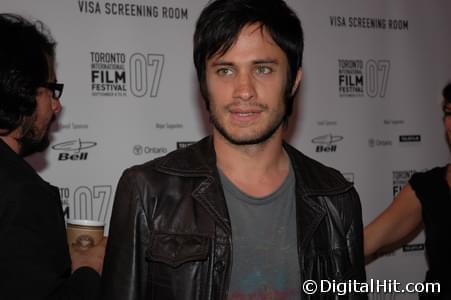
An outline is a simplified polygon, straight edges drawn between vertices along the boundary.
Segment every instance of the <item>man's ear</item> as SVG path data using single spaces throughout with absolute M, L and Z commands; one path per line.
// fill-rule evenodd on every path
M 299 86 L 301 81 L 303 72 L 302 73 L 302 68 L 299 68 L 296 74 L 296 77 L 291 91 L 291 95 L 293 95 L 295 93 Z

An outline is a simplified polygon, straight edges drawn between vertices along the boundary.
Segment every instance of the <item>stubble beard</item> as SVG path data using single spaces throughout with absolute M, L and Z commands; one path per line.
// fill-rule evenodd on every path
M 21 156 L 27 156 L 37 152 L 41 152 L 47 149 L 50 143 L 49 133 L 50 127 L 56 118 L 54 114 L 46 127 L 44 132 L 41 136 L 37 127 L 33 123 L 31 126 L 25 133 L 19 141 L 21 147 L 20 152 Z
M 262 144 L 269 140 L 279 128 L 283 124 L 285 115 L 285 108 L 278 117 L 269 124 L 267 128 L 264 128 L 262 132 L 258 133 L 251 137 L 244 137 L 242 138 L 236 137 L 229 133 L 219 120 L 219 119 L 215 113 L 215 107 L 210 105 L 210 121 L 218 132 L 230 143 L 234 145 L 240 146 L 249 145 L 255 145 Z M 227 106 L 225 109 L 229 110 Z

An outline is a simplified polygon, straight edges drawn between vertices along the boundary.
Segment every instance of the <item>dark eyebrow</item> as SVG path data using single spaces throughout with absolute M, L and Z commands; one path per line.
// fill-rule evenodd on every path
M 279 63 L 278 60 L 274 59 L 260 59 L 262 60 L 257 60 L 253 61 L 253 64 L 277 64 Z
M 280 62 L 276 59 L 260 59 L 252 61 L 252 64 L 256 65 L 261 64 L 277 64 Z M 231 62 L 223 61 L 219 60 L 219 61 L 214 62 L 210 65 L 214 67 L 219 66 L 234 66 L 235 64 Z
M 234 64 L 230 62 L 220 61 L 216 61 L 218 62 L 214 62 L 210 65 L 214 67 L 219 66 L 234 66 Z

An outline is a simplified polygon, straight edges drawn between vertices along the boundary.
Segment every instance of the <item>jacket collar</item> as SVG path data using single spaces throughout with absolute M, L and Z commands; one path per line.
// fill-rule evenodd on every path
M 284 142 L 283 146 L 290 158 L 296 175 L 297 184 L 302 194 L 311 195 L 328 195 L 341 193 L 351 188 L 352 184 L 346 181 L 339 172 L 320 163 L 308 157 L 290 145 Z M 207 136 L 198 142 L 186 148 L 177 150 L 162 158 L 158 164 L 158 169 L 164 172 L 181 176 L 201 176 L 214 177 L 217 172 L 216 159 L 212 136 Z
M 290 145 L 284 142 L 283 146 L 290 158 L 295 173 L 296 183 L 296 204 L 298 229 L 298 239 L 301 249 L 309 241 L 315 230 L 327 212 L 326 208 L 318 201 L 318 197 L 312 196 L 325 196 L 342 193 L 352 188 L 352 184 L 346 181 L 339 172 L 320 163 L 306 156 Z M 214 216 L 227 231 L 231 231 L 230 221 L 222 188 L 219 183 L 219 176 L 216 164 L 216 156 L 213 144 L 213 138 L 208 136 L 195 144 L 183 149 L 175 151 L 160 159 L 157 165 L 157 169 L 163 172 L 179 176 L 196 177 L 207 177 L 192 194 Z
M 174 151 L 163 157 L 160 160 L 156 167 L 161 171 L 171 174 L 182 176 L 213 176 L 217 168 L 216 165 L 216 156 L 213 144 L 213 140 L 212 136 L 207 136 L 198 142 L 188 147 Z

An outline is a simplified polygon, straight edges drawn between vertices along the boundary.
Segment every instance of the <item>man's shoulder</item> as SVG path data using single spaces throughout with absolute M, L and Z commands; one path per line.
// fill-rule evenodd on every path
M 16 159 L 5 159 L 5 157 L 0 157 L 0 191 L 1 195 L 0 200 L 0 215 L 6 216 L 11 220 L 20 212 L 25 213 L 29 212 L 32 213 L 43 212 L 56 203 L 54 199 L 59 196 L 58 190 L 56 190 L 39 176 L 36 171 L 19 157 Z
M 428 195 L 426 194 L 436 193 L 440 190 L 444 195 L 448 193 L 448 187 L 446 183 L 447 171 L 447 165 L 440 167 L 435 167 L 429 170 L 413 174 L 409 180 L 409 183 L 415 191 L 421 194 Z
M 440 167 L 435 167 L 431 169 L 421 172 L 417 172 L 411 177 L 417 177 L 427 182 L 433 182 L 438 181 L 444 178 L 446 178 L 447 166 L 448 165 Z
M 353 184 L 345 179 L 341 172 L 314 159 L 309 157 L 289 144 L 284 144 L 284 147 L 289 155 L 297 178 L 301 183 L 306 191 L 314 193 L 331 193 L 343 191 L 350 189 Z
M 2 155 L 6 153 L 1 153 L 0 158 L 0 185 L 2 188 L 10 187 L 14 186 L 18 184 L 40 184 L 45 182 L 30 165 L 28 165 L 20 156 L 12 157 L 9 152 L 4 155 Z

